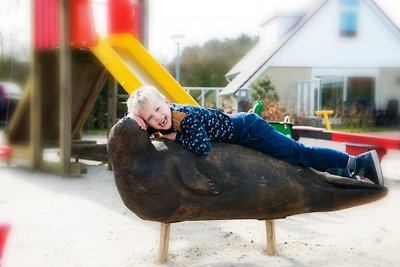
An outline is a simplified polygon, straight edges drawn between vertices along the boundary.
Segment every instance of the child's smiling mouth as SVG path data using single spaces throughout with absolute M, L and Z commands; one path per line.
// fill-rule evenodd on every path
M 168 118 L 164 117 L 159 124 L 161 127 L 164 127 L 167 121 L 167 119 Z

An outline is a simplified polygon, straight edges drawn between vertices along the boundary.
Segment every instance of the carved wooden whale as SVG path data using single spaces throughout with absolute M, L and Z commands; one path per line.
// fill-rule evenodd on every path
M 213 143 L 211 153 L 206 156 L 200 156 L 183 148 L 177 142 L 161 139 L 150 139 L 148 132 L 140 129 L 136 122 L 128 118 L 124 118 L 114 125 L 110 132 L 108 140 L 108 151 L 112 161 L 116 185 L 124 205 L 142 219 L 167 223 L 200 220 L 235 219 L 256 219 L 265 220 L 276 219 L 303 213 L 333 211 L 369 203 L 384 197 L 387 193 L 386 187 L 335 176 L 299 166 L 295 166 L 248 148 L 238 145 L 218 143 Z

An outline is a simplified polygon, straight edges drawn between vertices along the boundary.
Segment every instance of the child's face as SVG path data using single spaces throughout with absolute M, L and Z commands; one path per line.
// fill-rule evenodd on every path
M 149 103 L 143 107 L 139 113 L 140 117 L 145 121 L 147 125 L 155 129 L 160 130 L 167 130 L 171 128 L 172 124 L 172 117 L 171 110 L 169 105 L 169 101 L 166 99 L 163 101 L 157 100 Z

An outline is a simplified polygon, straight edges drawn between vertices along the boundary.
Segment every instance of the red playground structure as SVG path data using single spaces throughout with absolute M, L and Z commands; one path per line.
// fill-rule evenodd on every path
M 6 241 L 8 235 L 11 227 L 10 224 L 2 222 L 0 222 L 0 267 L 1 267 L 1 262 Z

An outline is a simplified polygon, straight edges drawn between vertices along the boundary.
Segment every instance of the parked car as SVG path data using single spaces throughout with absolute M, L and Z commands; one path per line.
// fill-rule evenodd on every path
M 14 112 L 18 102 L 21 96 L 22 91 L 20 87 L 17 84 L 9 82 L 0 82 L 0 125 L 4 125 L 9 121 L 11 117 Z

